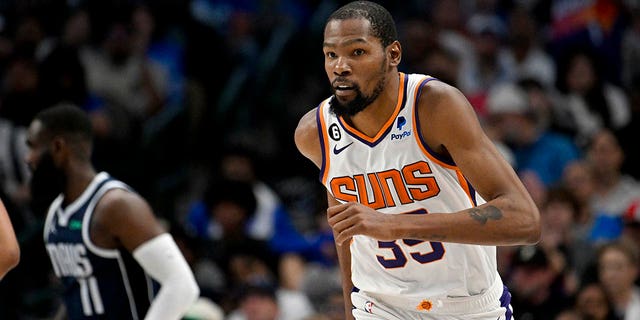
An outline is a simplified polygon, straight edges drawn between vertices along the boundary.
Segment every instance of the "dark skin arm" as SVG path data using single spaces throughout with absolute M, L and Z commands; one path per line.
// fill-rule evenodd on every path
M 487 203 L 476 207 L 452 213 L 432 213 L 425 215 L 386 215 L 358 203 L 347 203 L 333 206 L 328 209 L 329 222 L 337 236 L 335 241 L 346 244 L 353 235 L 366 235 L 379 240 L 392 240 L 406 238 L 434 241 L 489 245 L 512 245 L 536 243 L 540 236 L 539 211 L 518 177 L 484 133 L 472 108 L 464 96 L 456 89 L 439 81 L 431 81 L 423 89 L 419 107 L 419 114 L 423 135 L 430 148 L 441 154 L 450 156 L 464 175 Z
M 120 189 L 109 190 L 101 199 L 95 211 L 97 216 L 91 227 L 92 234 L 91 238 L 100 246 L 111 248 L 120 245 L 133 254 L 137 261 L 147 274 L 160 283 L 161 287 L 157 294 L 153 299 L 144 319 L 178 319 L 196 299 L 199 293 L 199 289 L 187 264 L 175 243 L 167 243 L 169 235 L 155 217 L 148 203 L 141 197 L 135 193 Z M 167 236 L 162 239 L 156 239 L 161 235 Z M 146 246 L 141 251 L 140 246 Z
M 131 253 L 141 244 L 159 235 L 165 231 L 155 217 L 148 203 L 141 197 L 137 194 L 120 189 L 114 189 L 107 192 L 97 204 L 91 226 L 91 237 L 95 244 L 101 247 L 113 249 L 121 245 Z
M 353 284 L 351 278 L 351 262 L 350 243 L 348 242 L 340 244 L 336 242 L 336 246 L 338 258 L 339 265 L 341 273 L 342 281 L 342 287 L 344 300 L 344 304 L 346 315 L 346 319 L 353 319 L 351 311 L 353 307 L 350 297 L 353 288 Z M 340 204 L 332 195 L 328 194 L 328 203 L 330 207 Z M 334 239 L 337 235 L 334 229 Z
M 0 199 L 0 273 L 0 280 L 12 269 L 19 263 L 20 257 L 20 250 L 12 224 L 5 207 Z

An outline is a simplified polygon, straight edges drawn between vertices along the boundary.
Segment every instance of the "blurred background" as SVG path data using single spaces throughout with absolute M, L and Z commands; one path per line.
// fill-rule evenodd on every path
M 256 315 L 280 319 L 342 319 L 343 310 L 339 272 L 331 232 L 325 223 L 326 193 L 317 179 L 318 169 L 296 152 L 292 134 L 300 117 L 331 94 L 323 67 L 322 34 L 327 15 L 348 1 L 314 0 L 139 0 L 0 0 L 0 195 L 8 209 L 22 248 L 21 263 L 0 282 L 0 319 L 51 319 L 60 302 L 60 289 L 43 246 L 42 229 L 45 207 L 30 200 L 28 169 L 24 163 L 26 127 L 37 111 L 59 103 L 79 105 L 91 116 L 95 132 L 94 165 L 131 185 L 148 201 L 181 246 L 202 289 L 202 298 L 188 319 L 255 319 Z M 520 176 L 542 212 L 543 240 L 535 246 L 500 247 L 498 260 L 502 277 L 511 289 L 516 319 L 640 319 L 640 293 L 638 275 L 640 236 L 640 165 L 638 158 L 640 95 L 640 1 L 631 0 L 409 0 L 405 1 L 378 1 L 393 13 L 404 53 L 400 70 L 407 73 L 427 73 L 459 88 L 470 102 L 489 136 Z

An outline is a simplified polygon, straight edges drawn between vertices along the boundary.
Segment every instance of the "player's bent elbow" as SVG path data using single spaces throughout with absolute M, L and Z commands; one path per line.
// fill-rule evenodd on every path
M 524 240 L 525 244 L 536 244 L 540 241 L 541 237 L 541 225 L 539 215 L 536 209 L 530 217 L 525 225 L 525 230 L 524 234 L 525 234 Z
M 538 243 L 540 241 L 541 237 L 541 231 L 539 227 L 532 230 L 532 231 L 528 233 L 528 237 L 525 240 L 525 244 L 530 245 L 534 245 Z
M 0 279 L 4 277 L 7 273 L 18 265 L 20 260 L 20 250 L 18 246 L 11 248 L 5 248 L 2 254 L 2 264 L 1 268 L 2 272 L 0 274 Z
M 11 267 L 12 269 L 18 265 L 20 261 L 21 255 L 21 253 L 19 247 L 15 247 L 14 250 L 11 250 L 11 258 L 10 256 Z

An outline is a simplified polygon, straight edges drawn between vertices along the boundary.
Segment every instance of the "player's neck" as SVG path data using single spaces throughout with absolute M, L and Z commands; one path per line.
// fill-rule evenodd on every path
M 352 126 L 364 134 L 370 137 L 375 137 L 395 111 L 399 97 L 400 75 L 396 70 L 395 75 L 397 76 L 391 75 L 387 78 L 387 82 L 384 89 L 380 94 L 376 100 L 359 113 L 351 117 L 348 120 Z
M 89 164 L 84 163 L 80 163 L 75 165 L 67 174 L 67 178 L 65 190 L 64 194 L 65 196 L 65 202 L 68 203 L 72 202 L 80 196 L 94 179 L 96 175 L 95 169 Z

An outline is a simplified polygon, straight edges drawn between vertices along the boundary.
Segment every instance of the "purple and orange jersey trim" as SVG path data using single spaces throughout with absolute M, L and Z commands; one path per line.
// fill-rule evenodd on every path
M 317 108 L 316 113 L 316 118 L 319 137 L 320 144 L 322 153 L 322 162 L 319 175 L 320 180 L 323 184 L 327 184 L 326 183 L 330 159 L 329 154 L 329 139 L 327 131 L 327 126 L 325 120 L 323 116 L 323 110 L 328 104 L 329 99 L 325 99 Z
M 400 78 L 396 105 L 393 113 L 374 137 L 369 137 L 359 131 L 351 126 L 341 117 L 339 118 L 339 122 L 345 132 L 362 142 L 372 147 L 378 144 L 390 132 L 399 113 L 403 109 L 406 99 L 406 93 L 408 82 L 408 78 L 406 74 L 399 72 Z
M 340 116 L 339 122 L 345 132 L 360 141 L 370 146 L 374 146 L 381 141 L 390 131 L 400 111 L 403 107 L 405 103 L 408 78 L 405 73 L 399 72 L 400 84 L 398 90 L 398 98 L 393 115 L 389 118 L 377 135 L 373 137 L 369 137 L 363 134 L 351 126 Z M 329 155 L 330 149 L 327 125 L 323 116 L 324 112 L 324 108 L 328 107 L 329 99 L 326 99 L 317 107 L 316 118 L 322 153 L 322 164 L 320 170 L 320 180 L 325 186 L 330 164 Z
M 475 195 L 475 190 L 452 159 L 443 156 L 437 153 L 430 148 L 423 137 L 423 133 L 421 129 L 417 105 L 422 91 L 422 90 L 428 82 L 438 79 L 431 77 L 427 77 L 419 84 L 419 88 L 415 91 L 414 104 L 415 102 L 413 121 L 413 126 L 414 132 L 418 132 L 415 136 L 418 144 L 424 154 L 433 162 L 445 168 L 455 171 L 460 185 L 467 195 L 472 205 L 477 207 L 477 203 Z

